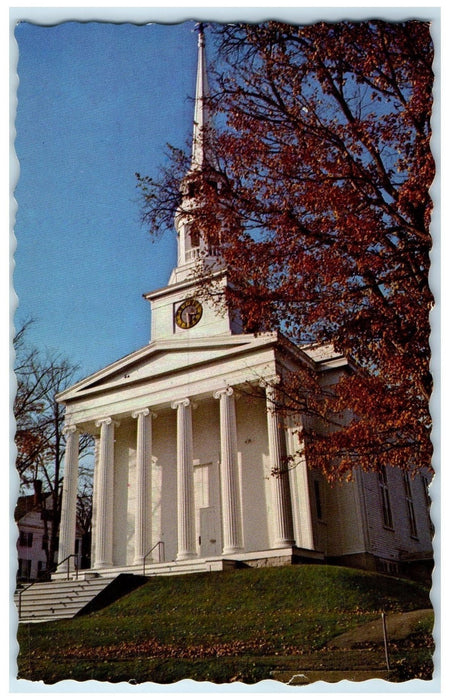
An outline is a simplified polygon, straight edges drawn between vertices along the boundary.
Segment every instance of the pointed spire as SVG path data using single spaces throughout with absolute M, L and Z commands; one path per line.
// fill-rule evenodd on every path
M 211 122 L 210 111 L 208 106 L 209 90 L 206 63 L 205 46 L 204 27 L 203 23 L 199 23 L 198 27 L 198 60 L 196 86 L 194 117 L 194 122 L 192 148 L 191 171 L 195 171 L 202 170 L 207 162 L 212 166 L 216 163 L 214 156 L 210 151 L 208 147 L 208 130 L 211 126 Z
M 222 178 L 218 170 L 218 162 L 214 151 L 211 147 L 211 134 L 212 118 L 208 103 L 209 90 L 206 67 L 204 28 L 203 23 L 196 26 L 198 33 L 198 61 L 196 87 L 191 165 L 180 185 L 181 201 L 175 216 L 175 226 L 178 236 L 178 262 L 170 277 L 169 285 L 186 279 L 200 260 L 207 260 L 210 265 L 217 259 L 216 247 L 212 242 L 212 234 L 206 235 L 197 221 L 194 225 L 194 212 L 201 207 L 202 185 L 207 184 L 219 193 L 222 185 Z

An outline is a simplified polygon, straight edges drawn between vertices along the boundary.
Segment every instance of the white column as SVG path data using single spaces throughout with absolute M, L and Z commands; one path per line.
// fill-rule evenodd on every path
M 304 443 L 303 438 L 300 439 L 299 434 L 302 430 L 303 426 L 302 416 L 298 415 L 289 419 L 289 428 L 287 432 L 288 438 L 287 444 L 289 454 L 294 457 L 295 462 L 289 473 L 292 501 L 292 505 L 294 529 L 294 535 L 297 545 L 305 549 L 314 550 L 314 539 L 311 508 L 309 492 L 309 470 L 307 466 L 304 451 Z
M 152 525 L 151 520 L 151 478 L 152 456 L 152 418 L 156 415 L 146 408 L 132 413 L 132 417 L 137 419 L 136 481 L 135 529 L 135 547 L 134 564 L 143 564 L 144 558 L 151 546 Z
M 94 467 L 93 482 L 92 505 L 91 539 L 90 567 L 92 568 L 96 559 L 95 549 L 97 525 L 97 513 L 98 491 L 98 469 L 100 450 L 100 435 L 94 435 Z
M 76 524 L 76 512 L 78 481 L 79 451 L 79 434 L 76 425 L 69 425 L 64 427 L 63 431 L 66 436 L 66 444 L 64 474 L 62 499 L 59 541 L 58 562 L 64 562 L 58 567 L 58 571 L 67 571 L 69 567 L 73 569 L 74 565 L 74 561 L 62 561 L 75 552 Z
M 97 421 L 95 425 L 101 429 L 100 435 L 98 469 L 96 484 L 97 488 L 96 506 L 97 514 L 94 568 L 104 568 L 112 565 L 113 537 L 113 496 L 114 460 L 114 427 L 120 425 L 109 417 Z
M 237 437 L 234 394 L 232 387 L 214 392 L 214 398 L 220 399 L 220 428 L 221 456 L 220 469 L 223 529 L 223 554 L 231 554 L 243 550 L 242 521 L 238 477 L 237 446 Z
M 289 476 L 286 463 L 282 460 L 286 455 L 286 447 L 284 429 L 279 423 L 279 417 L 276 411 L 276 390 L 274 386 L 266 385 L 266 398 L 269 453 L 271 473 L 274 523 L 274 545 L 278 547 L 291 546 L 295 543 L 293 532 L 293 523 Z
M 177 560 L 191 559 L 196 556 L 195 537 L 194 502 L 193 469 L 192 413 L 192 408 L 190 400 L 186 398 L 172 403 L 172 408 L 177 410 L 177 511 L 178 533 L 178 547 Z

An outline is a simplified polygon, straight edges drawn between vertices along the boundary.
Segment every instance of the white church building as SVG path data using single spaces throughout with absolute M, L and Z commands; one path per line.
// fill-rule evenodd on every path
M 282 425 L 274 408 L 278 382 L 289 372 L 305 363 L 330 383 L 350 368 L 347 359 L 330 348 L 299 348 L 278 333 L 244 334 L 238 319 L 198 297 L 193 273 L 202 259 L 225 289 L 227 276 L 205 238 L 190 229 L 189 208 L 195 205 L 195 197 L 187 185 L 190 173 L 202 171 L 208 155 L 203 134 L 208 121 L 204 35 L 200 29 L 191 169 L 185 180 L 182 205 L 175 218 L 179 257 L 166 287 L 144 295 L 151 305 L 151 336 L 149 344 L 66 389 L 57 399 L 65 405 L 67 439 L 58 561 L 62 563 L 53 578 L 63 577 L 75 542 L 79 434 L 88 433 L 95 437 L 95 458 L 91 566 L 84 576 L 104 576 L 125 572 L 153 575 L 218 570 L 234 566 L 257 566 L 315 562 L 339 563 L 387 572 L 409 574 L 411 566 L 432 566 L 432 529 L 429 513 L 427 477 L 412 478 L 388 467 L 382 474 L 357 472 L 352 482 L 332 487 L 303 461 L 277 475 L 286 455 L 298 454 L 298 430 L 303 416 Z

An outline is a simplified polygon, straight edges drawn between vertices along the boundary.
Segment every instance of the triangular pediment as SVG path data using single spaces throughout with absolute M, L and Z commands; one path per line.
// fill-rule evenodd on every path
M 213 365 L 215 361 L 253 350 L 265 345 L 276 342 L 277 334 L 272 333 L 261 336 L 250 334 L 231 335 L 203 338 L 175 339 L 156 341 L 130 354 L 82 380 L 57 396 L 58 400 L 63 402 L 98 392 L 112 390 L 119 387 L 123 387 L 180 372 L 185 372 L 201 365 Z

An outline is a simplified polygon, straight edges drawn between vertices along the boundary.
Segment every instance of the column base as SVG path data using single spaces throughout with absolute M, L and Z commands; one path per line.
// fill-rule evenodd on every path
M 244 547 L 228 547 L 223 549 L 222 554 L 224 556 L 226 556 L 240 553 L 244 551 Z
M 177 554 L 176 559 L 176 561 L 182 561 L 196 559 L 198 558 L 198 554 L 195 552 L 196 553 L 184 552 L 186 553 L 181 553 Z
M 93 567 L 92 568 L 94 569 L 111 568 L 114 566 L 112 562 L 107 562 L 101 561 L 99 562 L 95 562 Z

